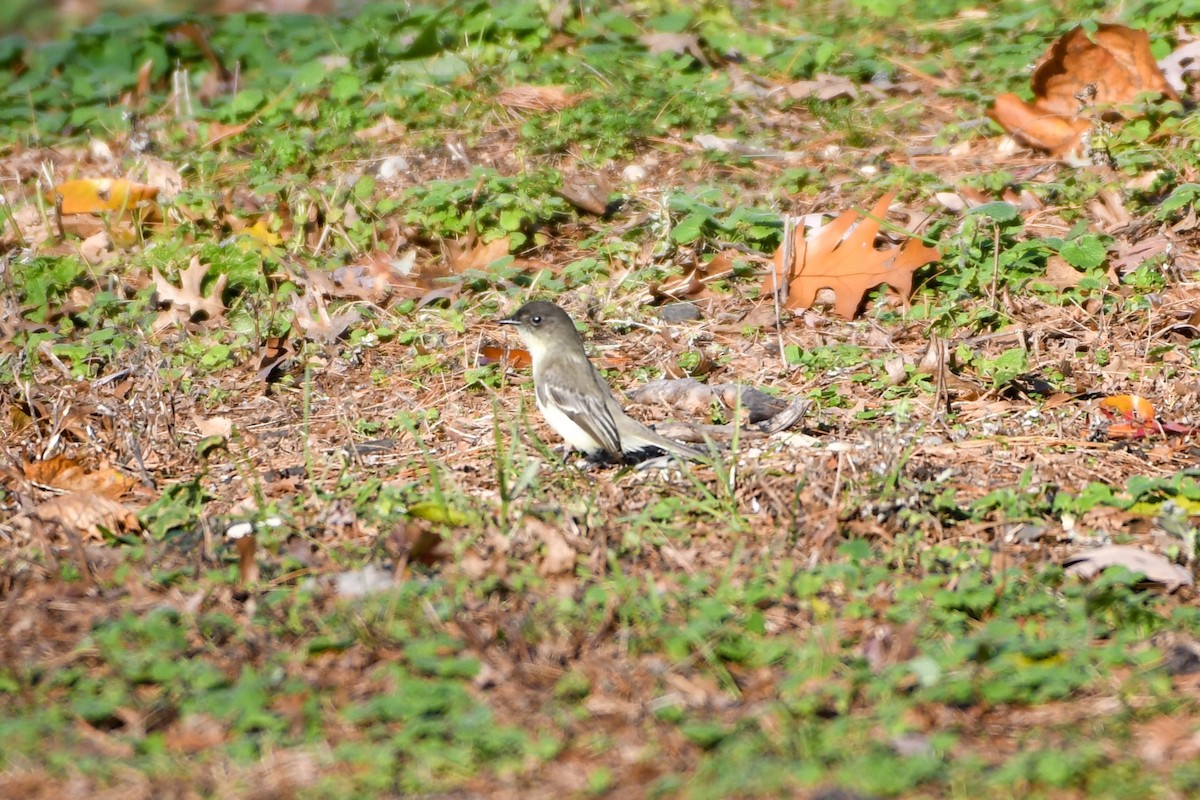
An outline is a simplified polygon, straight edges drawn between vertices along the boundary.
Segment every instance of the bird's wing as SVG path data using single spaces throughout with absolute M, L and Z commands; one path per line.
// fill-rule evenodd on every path
M 606 397 L 593 392 L 584 392 L 558 385 L 542 383 L 537 385 L 537 391 L 543 405 L 552 405 L 556 407 L 598 443 L 609 454 L 618 457 L 622 454 L 621 442 L 616 423 L 605 402 Z

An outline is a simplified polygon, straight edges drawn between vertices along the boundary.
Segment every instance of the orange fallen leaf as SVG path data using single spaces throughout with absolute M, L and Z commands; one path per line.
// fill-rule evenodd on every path
M 478 365 L 483 366 L 499 362 L 504 368 L 511 368 L 518 369 L 532 367 L 532 357 L 525 349 L 505 348 L 494 346 L 483 346 L 480 350 Z
M 986 113 L 1008 132 L 1029 146 L 1059 156 L 1067 154 L 1078 144 L 1083 133 L 1091 127 L 1091 120 L 1084 118 L 1066 117 L 1053 113 L 1038 105 L 1026 102 L 1013 94 L 1004 94 L 996 97 L 993 107 Z
M 1061 157 L 1074 150 L 1092 123 L 1092 117 L 1115 106 L 1130 103 L 1143 93 L 1157 94 L 1172 100 L 1180 98 L 1163 75 L 1150 51 L 1148 33 L 1119 25 L 1099 24 L 1091 34 L 1079 25 L 1061 37 L 1051 46 L 1035 70 L 1032 78 L 1033 102 L 1029 103 L 1012 94 L 1000 95 L 987 113 L 1007 131 L 1031 146 Z
M 1152 436 L 1192 436 L 1200 432 L 1200 428 L 1182 423 L 1157 421 L 1155 408 L 1151 402 L 1134 394 L 1104 397 L 1099 404 L 1099 409 L 1108 419 L 1121 420 L 1108 425 L 1105 434 L 1112 439 L 1140 439 Z
M 56 192 L 62 201 L 62 214 L 96 213 L 106 211 L 125 211 L 146 200 L 153 200 L 158 194 L 158 188 L 144 184 L 136 183 L 124 179 L 93 178 L 68 181 L 56 186 Z
M 28 481 L 73 492 L 92 494 L 114 499 L 125 495 L 136 485 L 136 481 L 106 466 L 96 470 L 89 470 L 74 459 L 60 454 L 49 459 L 39 461 L 27 462 L 23 467 L 23 473 Z
M 940 251 L 913 238 L 902 245 L 876 249 L 875 239 L 893 196 L 889 192 L 877 202 L 867 218 L 852 208 L 806 238 L 804 228 L 798 226 L 794 234 L 791 262 L 783 264 L 785 246 L 781 245 L 775 254 L 774 275 L 768 274 L 762 286 L 763 293 L 774 292 L 777 286 L 783 289 L 783 301 L 788 308 L 810 308 L 821 289 L 831 289 L 835 295 L 834 312 L 847 319 L 855 318 L 868 290 L 886 283 L 906 298 L 911 294 L 914 270 L 940 258 Z
M 1111 418 L 1119 417 L 1129 422 L 1144 423 L 1152 423 L 1155 418 L 1155 407 L 1151 402 L 1137 395 L 1118 395 L 1103 398 L 1099 403 L 1100 410 L 1107 416 Z

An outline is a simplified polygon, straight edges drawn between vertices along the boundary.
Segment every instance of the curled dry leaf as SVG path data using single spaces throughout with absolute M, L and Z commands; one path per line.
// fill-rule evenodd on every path
M 89 265 L 97 265 L 113 257 L 115 253 L 112 247 L 112 242 L 107 231 L 101 230 L 81 242 L 79 246 L 80 257 Z
M 580 210 L 597 215 L 605 215 L 609 209 L 609 196 L 612 191 L 611 184 L 603 174 L 597 173 L 590 176 L 578 174 L 565 176 L 562 184 L 555 192 Z
M 1064 561 L 1068 574 L 1076 575 L 1086 580 L 1093 578 L 1106 568 L 1121 565 L 1132 572 L 1143 574 L 1148 581 L 1164 585 L 1168 592 L 1173 592 L 1181 586 L 1194 586 L 1194 578 L 1190 571 L 1183 567 L 1173 563 L 1162 556 L 1128 545 L 1109 545 L 1072 555 Z
M 875 240 L 881 226 L 879 221 L 887 211 L 893 195 L 889 192 L 877 202 L 867 218 L 852 208 L 806 238 L 804 226 L 796 226 L 789 264 L 783 263 L 786 248 L 782 244 L 775 254 L 775 270 L 764 279 L 763 291 L 768 294 L 778 289 L 787 308 L 810 308 L 821 289 L 832 289 L 836 299 L 833 310 L 847 320 L 855 317 L 868 291 L 882 284 L 888 284 L 906 299 L 911 294 L 914 270 L 940 259 L 940 251 L 912 238 L 902 245 L 876 249 Z
M 73 492 L 49 499 L 34 509 L 33 516 L 43 522 L 59 524 L 64 530 L 97 542 L 102 539 L 101 529 L 115 534 L 139 529 L 140 525 L 136 515 L 124 505 L 112 499 L 88 492 Z
M 1091 117 L 1114 106 L 1132 102 L 1141 93 L 1153 93 L 1177 101 L 1180 95 L 1169 84 L 1151 55 L 1148 33 L 1119 25 L 1099 24 L 1091 34 L 1079 25 L 1064 35 L 1051 46 L 1034 72 L 1032 80 L 1034 103 L 1027 103 L 1012 93 L 998 96 L 988 115 L 1007 131 L 1031 146 L 1061 157 L 1075 150 L 1092 123 Z
M 323 294 L 310 288 L 304 294 L 293 298 L 291 305 L 295 316 L 296 325 L 302 330 L 307 339 L 331 344 L 341 337 L 350 326 L 358 322 L 361 317 L 357 309 L 353 308 L 336 315 L 329 314 Z
M 162 159 L 144 154 L 141 158 L 146 184 L 155 189 L 160 199 L 164 202 L 170 203 L 185 186 L 184 178 L 175 167 Z

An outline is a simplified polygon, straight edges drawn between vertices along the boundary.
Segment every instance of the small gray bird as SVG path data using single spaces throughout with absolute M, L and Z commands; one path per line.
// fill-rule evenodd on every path
M 550 426 L 570 445 L 592 459 L 625 463 L 664 453 L 684 458 L 693 458 L 705 455 L 700 450 L 665 438 L 627 415 L 604 379 L 588 358 L 582 341 L 569 315 L 560 307 L 550 302 L 534 301 L 524 305 L 510 318 L 501 320 L 501 324 L 515 325 L 531 356 L 537 406 Z

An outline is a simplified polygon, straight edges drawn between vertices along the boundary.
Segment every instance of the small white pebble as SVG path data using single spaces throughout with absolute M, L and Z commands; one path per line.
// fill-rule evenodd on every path
M 393 180 L 404 176 L 410 170 L 410 165 L 407 159 L 402 156 L 393 156 L 383 160 L 379 165 L 378 174 L 381 179 L 386 180 Z
M 644 181 L 648 175 L 647 170 L 642 166 L 635 164 L 630 164 L 623 169 L 622 176 L 626 182 L 635 184 Z
M 230 525 L 225 532 L 226 538 L 235 540 L 240 539 L 253 533 L 253 525 L 249 522 L 243 521 Z

